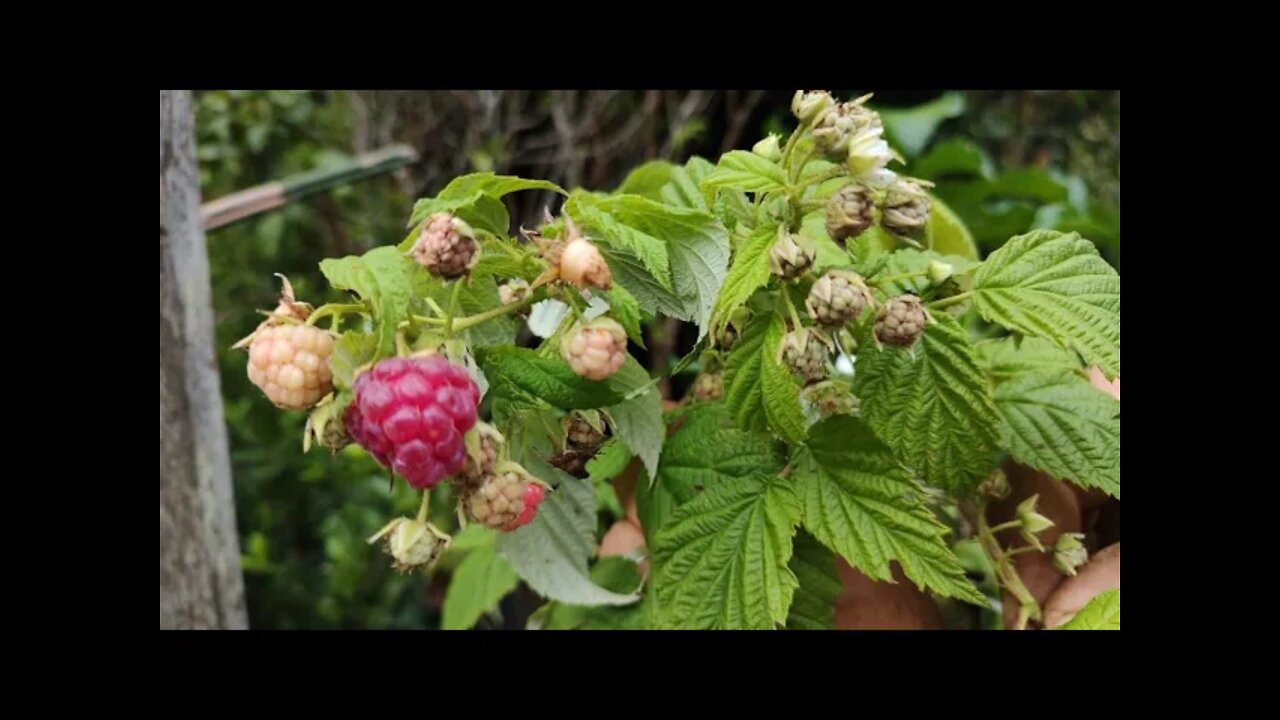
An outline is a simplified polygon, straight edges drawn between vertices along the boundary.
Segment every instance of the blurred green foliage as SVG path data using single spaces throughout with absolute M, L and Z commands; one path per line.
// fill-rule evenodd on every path
M 317 267 L 320 259 L 355 254 L 402 238 L 413 200 L 392 177 L 385 176 L 340 189 L 210 233 L 208 239 L 219 356 L 251 626 L 257 628 L 438 628 L 443 587 L 431 577 L 396 575 L 380 549 L 365 540 L 395 516 L 415 513 L 419 495 L 398 482 L 389 492 L 389 475 L 361 451 L 350 449 L 333 458 L 320 449 L 302 453 L 304 414 L 278 411 L 247 381 L 244 351 L 229 348 L 261 322 L 257 310 L 274 307 L 280 283 L 271 273 L 286 273 L 302 300 L 316 304 L 340 298 L 325 285 Z M 882 106 L 888 134 L 909 160 L 906 173 L 938 181 L 937 194 L 964 220 L 985 252 L 1033 226 L 1077 231 L 1097 243 L 1116 268 L 1119 262 L 1119 95 L 1092 92 L 940 94 L 911 107 Z M 197 147 L 204 200 L 350 158 L 359 105 L 346 92 L 210 91 L 197 93 Z M 694 117 L 669 131 L 679 153 L 715 154 L 717 141 L 705 119 Z M 538 170 L 503 165 L 514 150 L 491 141 L 470 152 L 470 168 L 539 176 Z M 783 100 L 746 128 L 738 144 L 745 150 L 767 132 L 787 133 L 793 125 Z M 602 531 L 622 511 L 608 483 L 598 484 Z M 447 527 L 451 499 L 444 493 L 432 503 L 432 517 Z M 446 574 L 460 557 L 452 550 L 437 572 Z

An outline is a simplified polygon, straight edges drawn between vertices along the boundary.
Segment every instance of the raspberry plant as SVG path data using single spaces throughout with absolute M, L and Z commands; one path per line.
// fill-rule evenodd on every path
M 1029 499 L 1010 523 L 988 528 L 982 509 L 1001 492 L 1000 461 L 1004 455 L 1056 477 L 1119 497 L 1119 404 L 1089 385 L 1088 367 L 1119 376 L 1119 278 L 1086 238 L 1041 229 L 1015 237 L 981 261 L 965 228 L 921 181 L 895 174 L 879 116 L 860 99 L 841 103 L 826 92 L 797 92 L 792 108 L 800 126 L 784 141 L 774 135 L 711 162 L 651 163 L 636 169 L 615 192 L 568 191 L 546 181 L 482 173 L 463 176 L 416 204 L 403 242 L 320 264 L 325 277 L 350 299 L 312 309 L 286 289 L 280 305 L 249 339 L 249 376 L 279 407 L 310 410 L 306 441 L 335 451 L 354 443 L 424 495 L 418 518 L 393 518 L 379 534 L 398 570 L 429 570 L 449 547 L 465 552 L 446 601 L 445 626 L 467 627 L 521 580 L 550 602 L 532 619 L 535 627 L 829 628 L 835 589 L 835 553 L 873 580 L 892 581 L 893 562 L 913 584 L 936 595 L 985 606 L 989 601 L 967 577 L 953 545 L 973 534 L 1028 621 L 1040 615 L 994 533 L 1014 528 L 1067 575 L 1087 558 L 1074 534 L 1046 547 L 1036 538 L 1049 522 Z M 647 574 L 632 556 L 595 561 L 597 489 L 630 468 L 638 469 L 637 511 L 647 544 Z M 665 412 L 656 379 L 628 351 L 628 341 L 643 347 L 645 325 L 660 316 L 696 325 L 698 342 L 670 371 L 698 373 L 685 399 Z M 503 195 L 527 190 L 552 190 L 564 199 L 539 227 L 512 234 Z M 445 528 L 428 521 L 433 489 L 452 505 Z M 969 522 L 943 524 L 959 506 Z

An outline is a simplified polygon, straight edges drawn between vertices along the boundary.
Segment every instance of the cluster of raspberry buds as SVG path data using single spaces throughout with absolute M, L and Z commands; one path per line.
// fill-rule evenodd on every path
M 281 275 L 283 282 L 280 303 L 267 319 L 249 336 L 236 343 L 233 348 L 249 348 L 248 378 L 277 406 L 284 409 L 302 410 L 313 406 L 332 391 L 330 359 L 333 348 L 333 338 L 329 332 L 303 323 L 311 314 L 311 306 L 295 300 L 292 285 Z
M 870 303 L 870 293 L 861 277 L 852 272 L 840 270 L 830 270 L 814 283 L 806 300 L 805 307 L 810 317 L 819 324 L 830 327 L 841 327 L 860 317 Z
M 930 213 L 930 198 L 919 182 L 907 180 L 898 180 L 893 183 L 886 192 L 882 207 L 881 225 L 888 231 L 901 235 L 914 235 L 923 232 L 927 225 Z
M 785 281 L 795 279 L 810 269 L 816 259 L 816 246 L 801 235 L 788 232 L 784 224 L 778 228 L 778 236 L 769 253 L 770 272 Z
M 811 384 L 825 378 L 827 373 L 827 361 L 831 350 L 814 331 L 808 328 L 798 328 L 786 334 L 780 344 L 778 360 L 785 363 L 792 373 L 805 384 Z
M 401 517 L 390 522 L 367 540 L 371 545 L 381 539 L 386 538 L 386 550 L 393 558 L 393 568 L 401 572 L 409 573 L 418 568 L 429 568 L 451 544 L 450 537 L 424 521 Z
M 695 401 L 708 401 L 722 398 L 724 393 L 722 372 L 706 372 L 698 375 L 692 386 L 692 393 Z
M 858 182 L 843 187 L 829 199 L 825 209 L 827 234 L 834 240 L 842 244 L 849 239 L 856 238 L 873 224 L 875 205 L 870 189 Z
M 571 367 L 576 375 L 598 381 L 610 377 L 620 369 L 626 360 L 626 333 L 620 324 L 610 318 L 600 317 L 592 321 L 576 324 L 561 338 L 560 355 Z
M 834 99 L 828 91 L 803 91 L 797 90 L 792 99 L 791 108 L 792 112 L 802 124 L 809 124 L 818 118 L 826 111 L 835 105 Z
M 447 213 L 435 213 L 427 219 L 417 240 L 409 252 L 415 260 L 432 274 L 443 279 L 452 279 L 465 275 L 479 259 L 478 245 L 473 231 L 464 221 Z
M 445 477 L 463 469 L 467 456 L 463 435 L 475 425 L 479 390 L 465 369 L 437 356 L 424 358 L 394 358 L 383 360 L 356 379 L 354 400 L 347 408 L 345 423 L 350 436 L 380 463 L 401 475 L 414 488 L 431 489 Z
M 905 294 L 890 299 L 878 312 L 874 328 L 875 338 L 882 344 L 900 347 L 910 347 L 922 336 L 926 322 L 926 315 L 919 296 Z
M 545 497 L 547 486 L 515 463 L 508 462 L 499 464 L 495 472 L 485 477 L 478 487 L 464 496 L 463 507 L 468 519 L 490 528 L 509 532 L 527 524 L 535 518 L 538 507 Z

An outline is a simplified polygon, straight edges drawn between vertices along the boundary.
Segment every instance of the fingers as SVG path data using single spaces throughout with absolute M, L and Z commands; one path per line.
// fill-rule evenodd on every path
M 1118 542 L 1099 551 L 1084 565 L 1079 568 L 1076 576 L 1066 579 L 1057 589 L 1044 605 L 1044 621 L 1047 628 L 1057 627 L 1067 622 L 1096 596 L 1102 592 L 1120 587 L 1120 546 Z

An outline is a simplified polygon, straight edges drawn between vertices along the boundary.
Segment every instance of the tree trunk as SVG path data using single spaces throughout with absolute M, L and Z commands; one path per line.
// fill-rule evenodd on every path
M 160 629 L 218 628 L 245 629 L 247 624 L 227 441 L 215 351 L 208 260 L 201 222 L 199 179 L 194 142 L 192 95 L 189 91 L 160 91 Z

